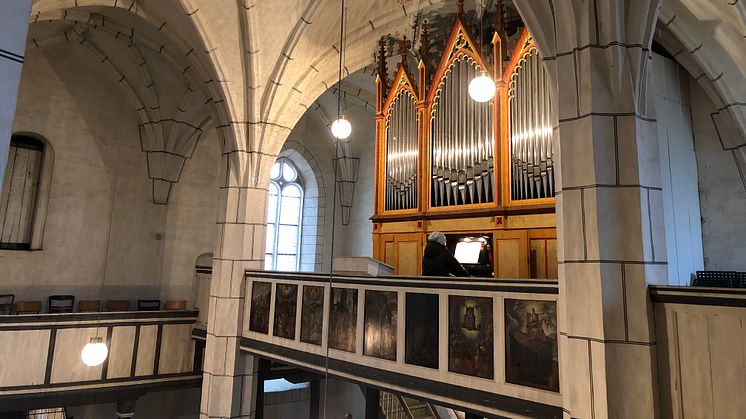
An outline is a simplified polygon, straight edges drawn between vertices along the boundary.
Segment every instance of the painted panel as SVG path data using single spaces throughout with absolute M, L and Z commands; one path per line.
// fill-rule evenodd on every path
M 405 359 L 405 363 L 431 368 L 438 369 L 439 349 L 439 298 L 437 294 L 406 293 Z
M 506 382 L 523 385 L 554 391 L 559 391 L 558 344 L 557 337 L 557 315 L 556 302 L 505 299 Z
M 133 348 L 136 326 L 122 326 L 112 328 L 112 333 L 107 372 L 107 378 L 117 378 L 130 376 L 133 353 Z
M 101 378 L 101 372 L 102 366 L 89 367 L 84 364 L 81 359 L 81 351 L 90 338 L 96 336 L 97 332 L 97 328 L 78 328 L 61 329 L 57 330 L 50 383 L 55 383 L 97 380 Z M 98 329 L 98 336 L 102 337 L 105 342 L 107 329 L 104 326 Z
M 44 384 L 46 364 L 50 334 L 50 330 L 25 330 L 23 331 L 0 331 L 0 353 L 2 357 L 0 372 L 0 387 L 10 386 Z M 25 348 L 21 352 L 18 348 Z
M 298 285 L 292 284 L 277 284 L 274 315 L 273 334 L 276 336 L 288 339 L 295 339 L 297 301 Z
M 448 370 L 453 372 L 491 379 L 494 377 L 494 339 L 493 316 L 493 299 L 485 297 L 474 297 L 450 295 L 448 299 L 449 319 L 449 343 Z
M 309 343 L 317 345 L 322 345 L 322 339 L 323 314 L 324 296 L 324 288 L 320 286 L 314 286 L 304 285 L 303 290 L 301 320 L 301 334 L 300 338 L 301 342 Z
M 158 326 L 154 325 L 150 325 L 148 326 L 142 326 L 140 329 L 137 358 L 135 373 L 136 376 L 150 375 L 154 373 L 154 366 Z
M 265 282 L 254 282 L 252 287 L 251 304 L 249 327 L 250 331 L 261 333 L 268 334 L 269 328 L 270 304 L 272 284 Z
M 331 296 L 330 315 L 329 347 L 354 353 L 356 349 L 358 290 L 354 289 L 340 288 L 332 288 Z
M 396 360 L 397 338 L 398 301 L 397 292 L 391 291 L 380 291 L 366 290 L 365 295 L 364 354 L 375 357 L 390 360 Z

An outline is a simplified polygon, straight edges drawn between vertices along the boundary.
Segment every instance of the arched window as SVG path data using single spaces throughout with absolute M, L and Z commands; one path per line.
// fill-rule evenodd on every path
M 282 158 L 277 160 L 271 170 L 268 197 L 267 234 L 265 261 L 265 268 L 272 270 L 295 271 L 299 269 L 300 239 L 304 190 L 302 182 L 297 169 L 289 160 Z
M 11 139 L 8 159 L 3 182 L 2 195 L 0 199 L 0 249 L 25 250 L 31 249 L 34 223 L 36 212 L 42 165 L 44 160 L 44 143 L 34 138 L 21 135 L 13 135 Z

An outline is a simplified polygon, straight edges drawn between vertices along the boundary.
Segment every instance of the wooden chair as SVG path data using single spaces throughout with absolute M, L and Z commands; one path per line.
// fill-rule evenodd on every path
M 71 295 L 53 295 L 48 297 L 48 313 L 71 313 L 73 312 L 75 297 Z
M 129 311 L 130 307 L 130 303 L 129 300 L 108 300 L 106 306 L 106 311 L 112 312 L 115 311 Z
M 186 310 L 186 300 L 167 300 L 165 304 L 165 310 Z
M 14 294 L 0 294 L 0 315 L 8 315 L 12 313 L 13 304 L 14 300 Z
M 138 311 L 158 311 L 160 310 L 161 302 L 160 300 L 138 300 Z
M 87 312 L 99 312 L 101 308 L 101 304 L 100 300 L 80 300 L 78 304 L 78 311 L 82 313 Z
M 16 314 L 40 314 L 41 310 L 41 301 L 20 301 L 16 302 L 16 311 L 15 309 Z

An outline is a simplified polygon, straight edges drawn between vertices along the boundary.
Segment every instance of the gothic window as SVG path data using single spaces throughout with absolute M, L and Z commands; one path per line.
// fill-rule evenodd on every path
M 27 250 L 31 248 L 34 220 L 36 211 L 41 172 L 44 155 L 44 143 L 34 138 L 15 134 L 11 139 L 6 168 L 3 183 L 2 195 L 0 199 L 0 249 Z
M 267 232 L 266 240 L 265 268 L 270 270 L 295 271 L 299 269 L 301 223 L 304 192 L 301 178 L 297 169 L 288 159 L 280 158 L 271 169 L 268 197 Z

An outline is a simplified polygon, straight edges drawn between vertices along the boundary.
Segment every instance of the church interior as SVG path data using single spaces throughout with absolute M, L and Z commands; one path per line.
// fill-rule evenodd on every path
M 0 407 L 0 419 L 136 418 L 209 419 L 738 418 L 746 412 L 746 93 L 746 0 L 0 0 Z

